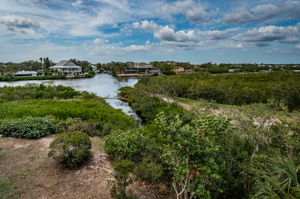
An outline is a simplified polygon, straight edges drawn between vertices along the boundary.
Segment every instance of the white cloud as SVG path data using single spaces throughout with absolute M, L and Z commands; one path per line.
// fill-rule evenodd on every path
M 214 30 L 209 30 L 211 31 L 206 31 L 202 33 L 204 36 L 210 40 L 219 40 L 228 38 L 231 36 L 227 33 L 229 32 L 225 30 L 226 31 Z
M 230 48 L 241 49 L 245 48 L 244 47 L 242 43 L 238 43 L 236 44 L 232 44 L 228 47 Z
M 296 44 L 296 48 L 300 49 L 300 44 L 298 44 L 297 46 Z
M 0 24 L 2 24 L 6 26 L 8 30 L 14 31 L 18 31 L 20 32 L 25 31 L 25 29 L 39 28 L 39 24 L 35 21 L 31 20 L 31 19 L 20 16 L 12 15 L 6 15 L 1 17 L 0 18 Z
M 234 10 L 230 13 L 225 14 L 223 18 L 223 21 L 227 23 L 236 23 L 240 24 L 252 22 L 259 22 L 267 20 L 276 17 L 281 17 L 281 19 L 285 19 L 291 17 L 300 19 L 300 1 L 287 0 L 277 5 L 273 4 L 263 4 L 255 6 L 254 8 L 248 9 L 244 7 L 240 7 Z
M 94 40 L 94 43 L 97 44 L 104 44 L 108 42 L 108 40 L 99 38 L 98 38 Z
M 295 26 L 289 26 L 285 27 L 279 26 L 273 26 L 273 25 L 257 28 L 252 29 L 242 33 L 237 34 L 234 38 L 236 40 L 242 41 L 251 42 L 258 46 L 266 46 L 275 41 L 282 43 L 288 43 L 293 42 L 300 41 L 300 23 L 299 23 Z
M 189 20 L 192 22 L 204 21 L 205 20 L 206 12 L 204 8 L 201 4 L 197 3 L 192 0 L 182 0 L 184 1 L 179 1 L 172 3 L 167 4 L 163 6 L 158 10 L 157 14 L 169 20 L 173 20 L 172 15 L 180 14 L 184 14 L 187 18 Z
M 82 4 L 83 3 L 82 0 L 77 0 L 73 2 L 72 5 L 74 6 L 78 6 Z
M 197 45 L 199 41 L 194 30 L 185 30 L 175 31 L 174 28 L 170 27 L 169 25 L 163 26 L 157 24 L 152 21 L 144 21 L 140 22 L 136 22 L 132 24 L 134 28 L 139 28 L 148 31 L 152 31 L 154 37 L 160 40 L 165 44 L 171 45 L 175 45 L 179 47 L 193 46 Z

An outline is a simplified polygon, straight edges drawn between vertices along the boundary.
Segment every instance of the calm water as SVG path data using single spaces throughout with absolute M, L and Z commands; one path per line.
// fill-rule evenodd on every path
M 52 85 L 61 85 L 71 87 L 77 90 L 81 91 L 85 91 L 92 92 L 101 97 L 117 97 L 117 93 L 119 88 L 126 86 L 133 86 L 137 83 L 138 79 L 136 78 L 131 78 L 121 81 L 118 80 L 114 77 L 110 75 L 106 74 L 96 74 L 94 78 L 81 79 L 59 80 L 36 80 L 24 81 L 4 82 L 0 82 L 0 87 L 7 86 L 20 86 L 25 85 L 29 83 L 41 84 Z M 106 102 L 108 102 L 111 106 L 115 108 L 120 109 L 127 114 L 131 115 L 136 118 L 138 118 L 128 105 L 128 104 L 116 99 L 107 99 Z

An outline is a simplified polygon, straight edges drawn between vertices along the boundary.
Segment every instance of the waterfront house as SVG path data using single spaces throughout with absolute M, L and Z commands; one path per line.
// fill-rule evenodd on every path
M 184 73 L 185 72 L 185 68 L 181 66 L 177 66 L 173 68 L 175 69 L 171 70 L 177 74 L 178 73 Z
M 91 65 L 91 68 L 93 72 L 96 72 L 97 70 L 97 66 L 93 65 Z
M 134 63 L 133 67 L 131 67 L 125 70 L 124 73 L 128 74 L 139 73 L 146 73 L 152 70 L 153 70 L 153 66 L 154 65 L 145 63 L 141 62 L 143 63 Z
M 27 71 L 21 70 L 23 71 L 19 71 L 15 73 L 14 74 L 15 77 L 32 77 L 30 76 L 34 77 L 32 76 L 37 76 L 37 72 L 35 71 Z
M 62 61 L 61 61 L 57 64 L 54 66 L 50 67 L 50 69 L 55 71 L 54 74 L 55 75 L 66 75 L 71 76 L 78 75 L 82 74 L 82 67 L 79 66 L 75 64 L 70 60 L 64 60 Z

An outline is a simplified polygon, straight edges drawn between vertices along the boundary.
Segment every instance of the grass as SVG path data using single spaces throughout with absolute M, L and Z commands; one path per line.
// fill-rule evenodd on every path
M 103 135 L 107 134 L 116 129 L 120 129 L 125 130 L 136 127 L 137 125 L 136 121 L 131 117 L 125 114 L 120 110 L 114 109 L 108 105 L 105 101 L 100 99 L 80 100 L 50 100 L 41 99 L 37 100 L 26 100 L 20 101 L 6 102 L 0 103 L 0 119 L 11 119 L 20 118 L 28 116 L 35 117 L 53 117 L 60 120 L 65 120 L 69 118 L 78 118 L 85 121 L 90 120 L 95 121 L 99 125 Z
M 230 114 L 230 116 L 237 117 L 237 113 L 245 113 L 257 109 L 264 110 L 259 114 L 264 115 L 272 115 L 273 118 L 278 118 L 278 119 L 286 124 L 294 126 L 300 129 L 300 111 L 298 110 L 294 110 L 290 112 L 288 111 L 279 111 L 273 110 L 267 107 L 268 106 L 267 104 L 259 103 L 255 104 L 238 106 L 236 105 L 231 105 L 221 104 L 202 99 L 196 100 L 191 99 L 187 98 L 176 97 L 172 97 L 172 99 L 176 100 L 176 101 L 184 103 L 194 107 L 194 109 L 192 110 L 204 108 L 208 110 L 212 109 L 216 109 L 225 110 L 221 113 L 226 114 Z
M 0 178 L 0 198 L 3 199 L 12 199 L 17 198 L 18 192 L 16 188 L 17 187 L 14 187 L 12 183 L 7 180 Z

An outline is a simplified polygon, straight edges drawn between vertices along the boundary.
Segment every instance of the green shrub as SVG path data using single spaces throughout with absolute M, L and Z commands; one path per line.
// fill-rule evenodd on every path
M 133 172 L 134 168 L 134 162 L 127 160 L 120 160 L 122 161 L 118 161 L 114 166 L 115 171 L 114 174 L 114 178 L 113 185 L 111 190 L 111 194 L 112 198 L 117 199 L 130 199 L 135 198 L 132 196 L 127 196 L 126 191 L 126 187 L 132 183 L 133 181 L 131 176 L 130 178 L 130 173 Z
M 154 162 L 151 162 L 151 159 L 144 159 L 140 164 L 136 166 L 134 170 L 134 174 L 140 179 L 149 183 L 156 183 L 161 177 L 163 173 L 163 168 L 161 165 Z
M 57 136 L 55 140 L 50 144 L 50 150 L 48 154 L 49 157 L 52 157 L 64 166 L 64 167 L 72 169 L 77 168 L 89 157 L 90 153 L 91 146 L 91 142 L 88 135 L 84 133 L 80 132 L 75 132 L 71 133 L 65 133 Z
M 58 130 L 57 124 L 56 124 L 55 120 L 47 119 L 48 118 L 30 117 L 26 117 L 24 118 L 14 119 L 2 120 L 0 123 L 0 134 L 7 137 L 26 138 L 30 139 L 35 138 L 39 138 L 52 134 L 56 133 Z
M 114 109 L 110 106 L 103 100 L 98 99 L 82 100 L 70 100 L 66 101 L 60 100 L 44 100 L 41 99 L 37 100 L 25 100 L 14 102 L 5 102 L 0 105 L 0 118 L 18 118 L 26 116 L 39 117 L 53 116 L 57 119 L 64 120 L 71 118 L 78 118 L 83 121 L 87 121 L 97 125 L 100 129 L 99 128 L 96 135 L 106 135 L 118 129 L 126 130 L 131 129 L 136 127 L 137 123 L 131 116 L 127 115 L 120 110 Z
M 132 130 L 134 131 L 117 131 L 111 134 L 106 137 L 105 148 L 105 150 L 111 157 L 121 159 L 125 159 L 138 160 L 140 157 L 140 155 L 143 150 L 145 146 L 146 142 L 145 138 L 141 132 L 137 130 Z

